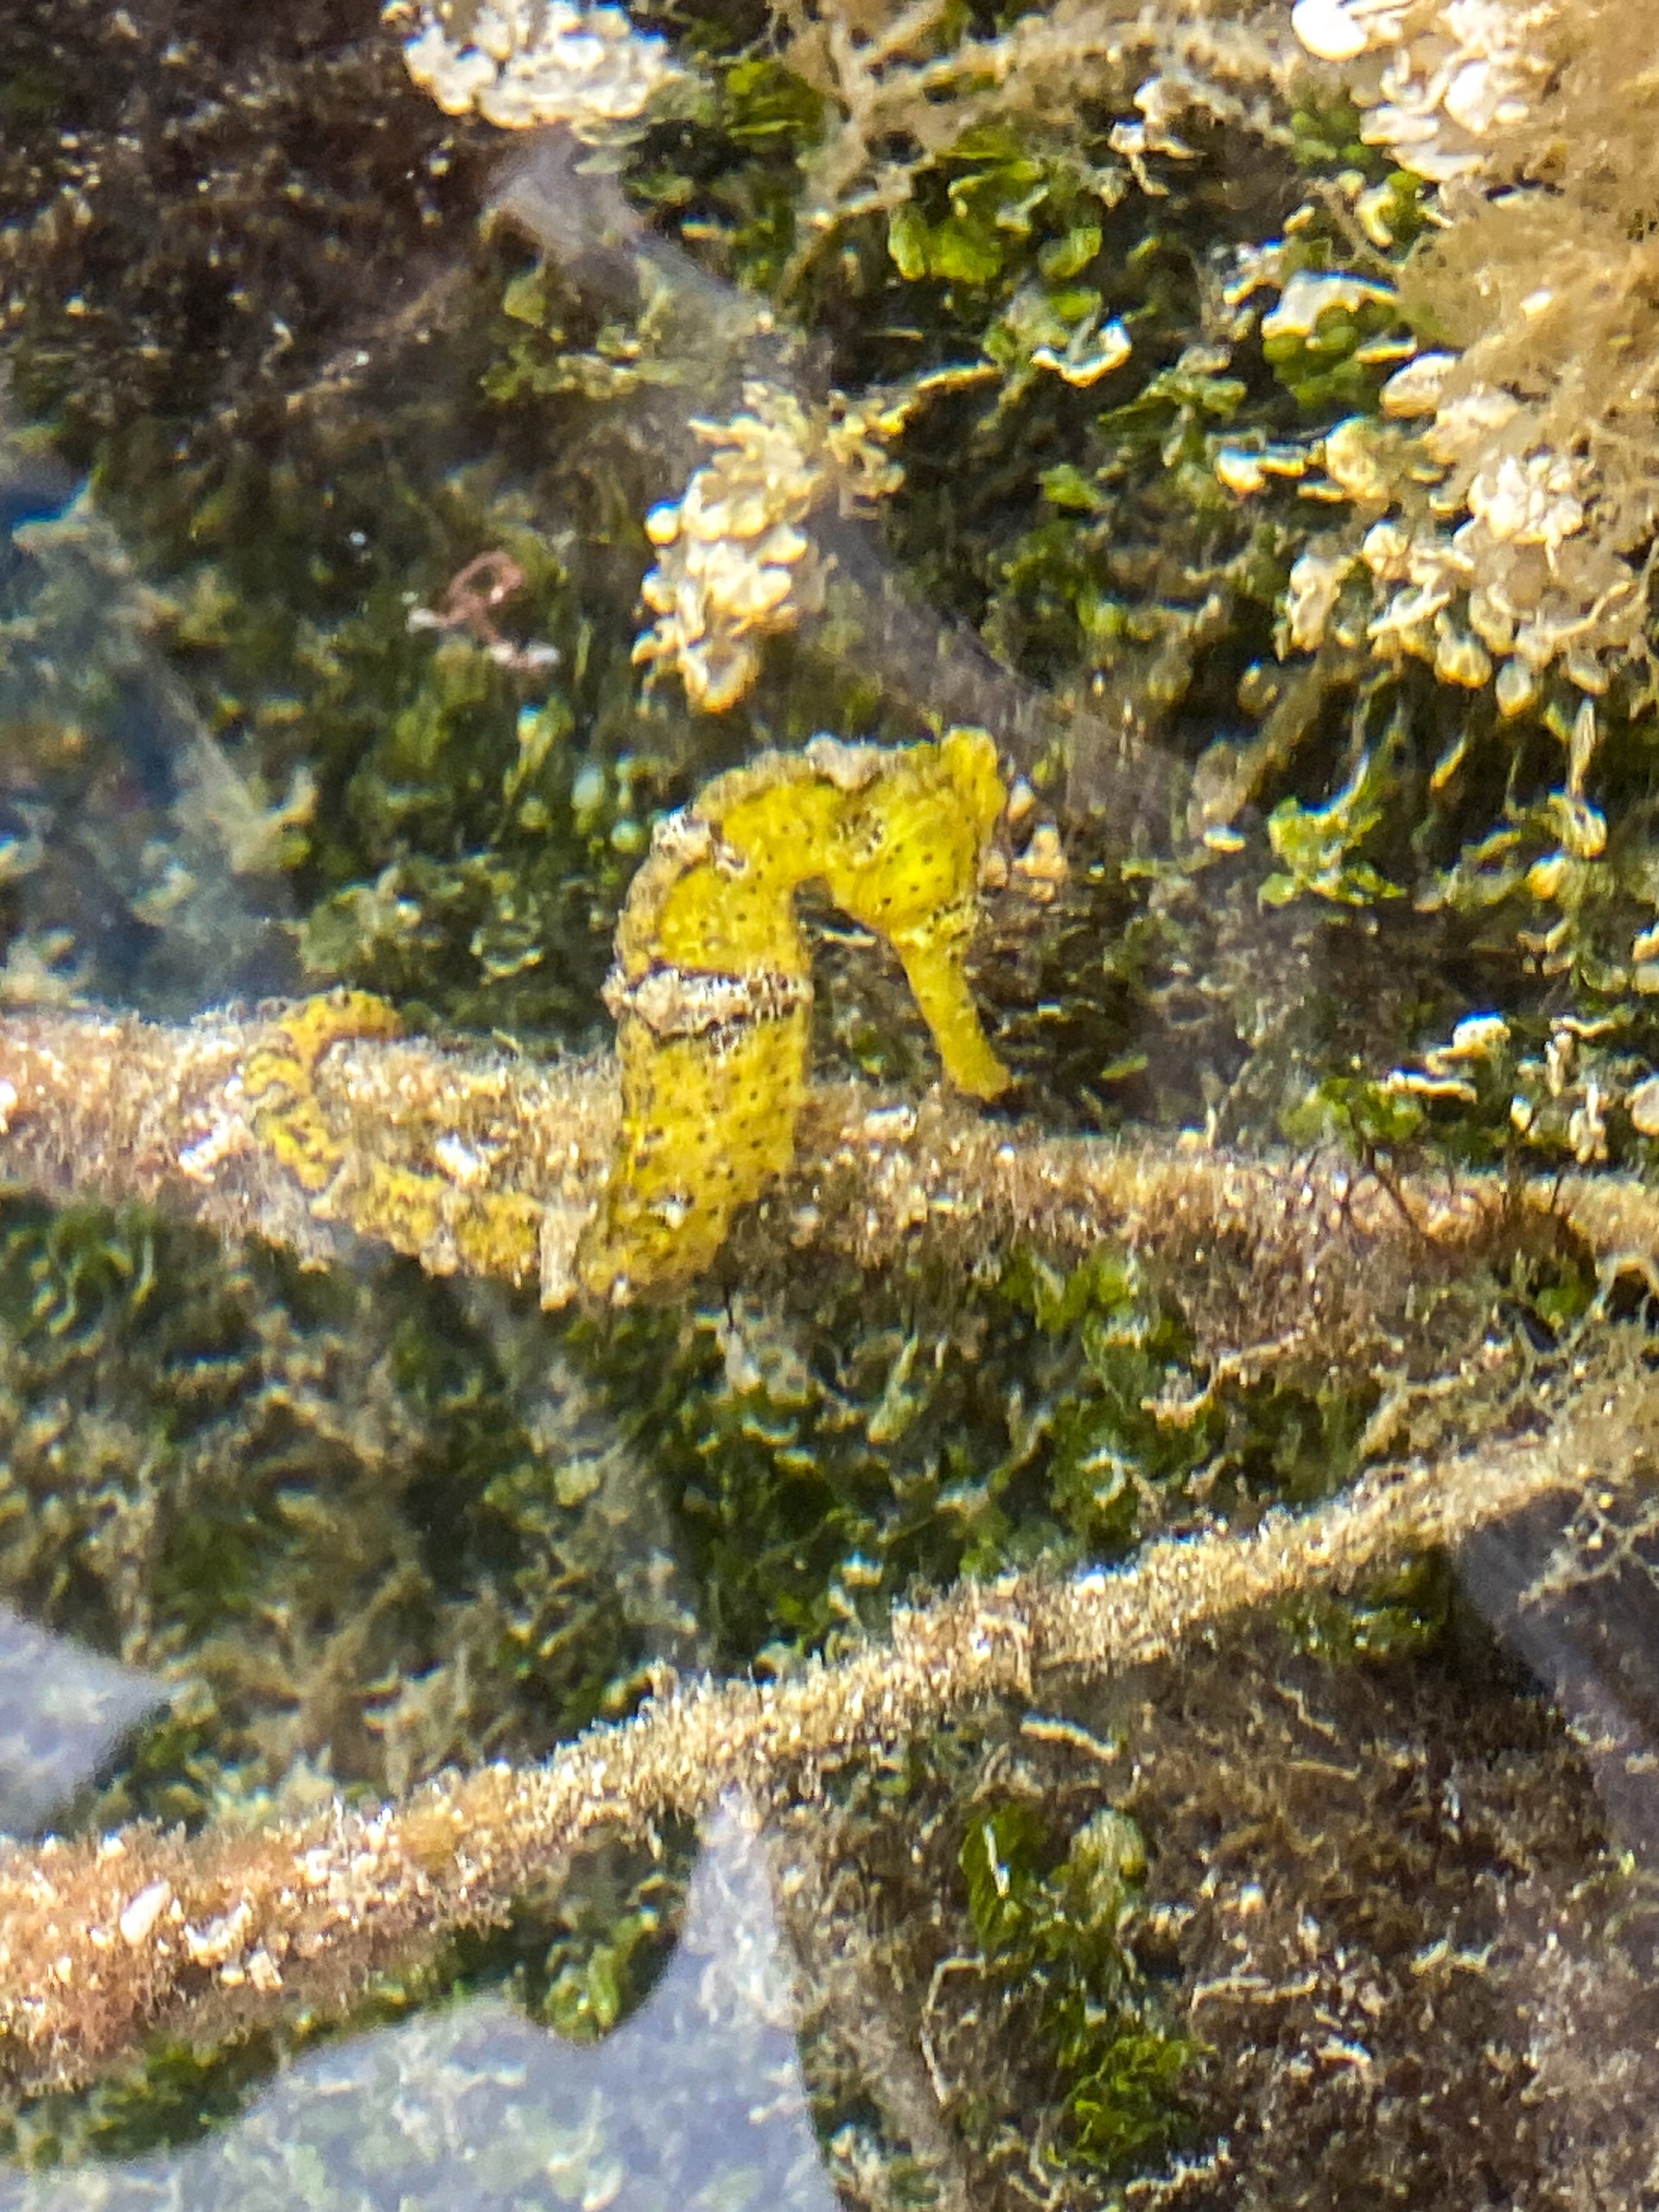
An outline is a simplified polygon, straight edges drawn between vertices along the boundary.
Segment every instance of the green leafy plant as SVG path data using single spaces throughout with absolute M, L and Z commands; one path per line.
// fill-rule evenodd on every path
M 1064 2156 L 1107 2173 L 1120 2173 L 1148 2153 L 1167 2146 L 1180 2131 L 1179 2082 L 1199 2052 L 1196 2043 L 1173 2030 L 1136 1962 L 1128 1935 L 1146 1867 L 1144 1842 L 1134 1821 L 1113 1809 L 1098 1812 L 1077 1830 L 1057 1864 L 1046 1823 L 1033 1806 L 1015 1799 L 976 1812 L 960 1849 L 959 1863 L 986 1974 L 1033 2023 L 1064 2082 Z

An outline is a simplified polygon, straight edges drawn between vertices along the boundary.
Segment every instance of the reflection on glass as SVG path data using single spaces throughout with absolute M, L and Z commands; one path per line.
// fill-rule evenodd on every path
M 192 2212 L 296 2207 L 445 2207 L 448 2212 L 487 2212 L 500 2205 L 614 2212 L 832 2212 L 836 2200 L 819 2164 L 794 2044 L 791 1974 L 771 1908 L 763 1852 L 739 1819 L 723 1812 L 712 1823 L 690 1885 L 681 1943 L 646 2003 L 601 2043 L 582 2047 L 537 2027 L 498 1999 L 467 1999 L 392 2029 L 346 2038 L 302 2058 L 207 2144 L 168 2156 L 55 2177 L 0 2181 L 0 2202 L 13 2212 L 134 2212 L 162 2202 Z
M 164 1699 L 164 1686 L 77 1646 L 66 1637 L 47 1633 L 0 1606 L 0 1834 L 22 1838 L 39 1833 L 109 1763 L 124 1741 Z

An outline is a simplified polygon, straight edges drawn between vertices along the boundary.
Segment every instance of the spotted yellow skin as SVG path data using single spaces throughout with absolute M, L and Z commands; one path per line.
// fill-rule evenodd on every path
M 894 749 L 819 741 L 802 754 L 771 754 L 717 779 L 660 833 L 636 879 L 620 923 L 610 1000 L 617 1014 L 624 1126 L 604 1203 L 577 1256 L 580 1278 L 592 1294 L 614 1299 L 683 1285 L 714 1259 L 738 1210 L 760 1194 L 790 1165 L 807 1077 L 811 977 L 794 899 L 804 884 L 822 880 L 838 907 L 893 946 L 934 1038 L 949 1081 L 975 1097 L 994 1098 L 1011 1079 L 986 1039 L 969 990 L 965 963 L 985 850 L 1007 799 L 992 740 L 982 732 L 954 729 L 941 739 Z
M 463 1271 L 527 1281 L 538 1273 L 543 1207 L 535 1198 L 515 1191 L 466 1187 L 442 1172 L 403 1165 L 377 1155 L 377 1132 L 342 1129 L 327 1117 L 315 1090 L 317 1067 L 332 1046 L 348 1040 L 390 1040 L 403 1034 L 395 1009 L 370 993 L 339 989 L 283 1009 L 243 1067 L 242 1084 L 251 1134 L 311 1196 L 315 1213 L 416 1255 L 435 1272 Z
M 718 1050 L 700 1038 L 658 1039 L 640 1020 L 624 1020 L 618 1033 L 625 1123 L 596 1236 L 578 1253 L 578 1277 L 589 1293 L 609 1298 L 679 1287 L 714 1262 L 735 1212 L 786 1171 L 793 1156 L 797 1116 L 804 1100 L 810 1014 L 804 1006 L 780 1020 L 742 1024 Z
M 286 1010 L 273 1025 L 270 1039 L 250 1053 L 241 1077 L 253 1133 L 310 1194 L 321 1193 L 334 1179 L 346 1161 L 348 1148 L 327 1122 L 313 1090 L 317 1064 L 334 1044 L 346 1038 L 396 1038 L 403 1033 L 395 1010 L 371 993 L 344 989 L 309 998 Z
M 362 1181 L 330 1210 L 359 1232 L 420 1257 L 431 1271 L 492 1275 L 521 1284 L 538 1274 L 543 1205 L 534 1198 L 512 1192 L 465 1192 L 442 1177 L 370 1161 Z

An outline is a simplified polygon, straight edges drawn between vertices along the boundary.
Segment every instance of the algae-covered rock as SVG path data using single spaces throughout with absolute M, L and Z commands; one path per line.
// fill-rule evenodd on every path
M 1322 1499 L 1392 1455 L 1420 1465 L 1629 1404 L 1613 1488 L 1475 1586 L 1525 1661 L 1502 1658 L 1439 1555 L 1103 1689 L 1039 1679 L 1001 1708 L 823 1762 L 778 1803 L 741 1942 L 694 1930 L 671 1964 L 690 1839 L 668 1826 L 597 1856 L 499 1929 L 374 1979 L 343 2037 L 245 2107 L 320 2017 L 217 2047 L 153 2046 L 105 2086 L 15 2117 L 19 2162 L 87 2161 L 17 2201 L 120 2195 L 95 2162 L 224 2127 L 191 2170 L 218 2189 L 666 2202 L 652 2146 L 691 2141 L 695 2083 L 638 2121 L 607 2078 L 533 2113 L 546 2025 L 647 2052 L 652 1981 L 683 2025 L 732 1997 L 719 1972 L 789 1945 L 795 1994 L 749 2006 L 721 2109 L 753 2153 L 685 2164 L 715 2203 L 977 2204 L 1637 2202 L 1653 2178 L 1624 2112 L 1651 2109 L 1650 1903 L 1642 1856 L 1650 1241 L 1630 1228 L 1659 1141 L 1651 572 L 1656 522 L 1649 33 L 1609 1 L 906 8 L 273 5 L 262 10 L 49 0 L 0 26 L 0 1002 L 186 1012 L 335 983 L 343 995 L 276 1010 L 242 1080 L 250 1131 L 341 1231 L 327 1272 L 128 1207 L 0 1204 L 0 1601 L 159 1684 L 165 1707 L 59 1817 L 86 1832 L 143 1815 L 217 1834 L 553 1746 L 639 1706 L 664 1662 L 797 1682 L 962 1579 L 1108 1567 L 1158 1535 Z M 1172 1136 L 1174 1160 L 1264 1160 L 1292 1217 L 1303 1153 L 1398 1206 L 1401 1243 L 1338 1300 L 1284 1262 L 1266 1294 L 1242 1206 L 1160 1268 L 1155 1221 L 1066 1265 L 998 1214 L 869 1270 L 812 1243 L 818 1192 L 753 1211 L 790 1165 L 811 1077 L 873 1080 L 901 1118 L 938 1067 L 1017 1160 L 1039 1135 Z M 315 1090 L 339 1016 L 526 1060 L 620 1045 L 629 1157 L 569 1313 L 536 1309 L 542 1216 L 445 1192 L 491 1170 L 452 1130 L 394 1170 L 355 1123 L 350 1163 Z M 1602 1243 L 1525 1207 L 1524 1177 L 1618 1173 Z M 1476 1170 L 1494 1229 L 1413 1269 L 1426 1198 Z M 205 1973 L 258 1974 L 218 1927 L 194 1934 Z M 339 2120 L 397 2099 L 411 2120 L 346 2145 Z M 375 1240 L 448 1255 L 451 1279 L 387 1259 Z M 140 1889 L 122 1954 L 168 1909 Z

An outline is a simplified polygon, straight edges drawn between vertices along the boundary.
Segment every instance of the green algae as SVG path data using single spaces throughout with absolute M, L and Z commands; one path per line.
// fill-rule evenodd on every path
M 597 281 L 471 232 L 485 154 L 400 85 L 385 45 L 284 56 L 289 130 L 315 115 L 316 69 L 400 150 L 368 188 L 313 177 L 305 223 L 278 238 L 281 195 L 251 161 L 214 223 L 275 253 L 241 256 L 251 296 L 295 334 L 298 362 L 276 367 L 216 293 L 213 334 L 164 237 L 144 255 L 153 308 L 120 267 L 143 207 L 84 265 L 40 257 L 12 320 L 16 399 L 92 469 L 137 579 L 115 612 L 66 565 L 27 620 L 50 626 L 70 693 L 10 647 L 7 673 L 29 688 L 12 775 L 124 744 L 116 706 L 140 655 L 160 653 L 258 810 L 311 780 L 251 873 L 292 925 L 291 957 L 396 1001 L 411 1023 L 590 1046 L 613 924 L 653 817 L 771 735 L 913 734 L 930 674 L 786 643 L 731 726 L 640 699 L 629 655 L 650 499 L 677 488 L 663 425 L 736 385 L 760 305 L 795 316 L 843 388 L 988 362 L 995 381 L 947 391 L 907 424 L 880 537 L 904 583 L 1060 703 L 1027 765 L 1069 791 L 1071 881 L 1037 927 L 995 914 L 981 967 L 999 1045 L 1058 1123 L 1097 1128 L 1136 1116 L 1414 1163 L 1560 1166 L 1608 1157 L 1653 1166 L 1633 1099 L 1659 1053 L 1650 977 L 1631 949 L 1657 910 L 1652 750 L 1639 681 L 1600 706 L 1594 785 L 1605 845 L 1567 802 L 1576 695 L 1560 683 L 1517 723 L 1414 665 L 1379 677 L 1357 641 L 1288 737 L 1274 607 L 1319 520 L 1295 478 L 1243 506 L 1217 479 L 1223 452 L 1271 452 L 1376 410 L 1392 303 L 1328 311 L 1281 340 L 1233 334 L 1222 248 L 1258 241 L 1308 194 L 1287 261 L 1310 273 L 1357 264 L 1336 180 L 1357 167 L 1384 195 L 1365 273 L 1392 276 L 1422 232 L 1421 188 L 1361 146 L 1352 111 L 1300 110 L 1246 188 L 1224 134 L 1164 167 L 1166 196 L 1132 190 L 1108 146 L 1109 117 L 980 121 L 921 159 L 895 205 L 799 223 L 831 104 L 756 41 L 760 27 L 702 22 L 713 88 L 626 157 L 629 203 L 649 216 L 658 257 Z M 1123 1557 L 1144 1535 L 1222 1502 L 1301 1499 L 1353 1471 L 1384 1385 L 1372 1376 L 1209 1388 L 1178 1290 L 1109 1250 L 1061 1279 L 1022 1254 L 976 1279 L 728 1281 L 659 1312 L 585 1318 L 565 1332 L 394 1269 L 302 1278 L 265 1254 L 236 1260 L 160 1223 L 9 1202 L 0 1244 L 0 1583 L 35 1616 L 171 1675 L 174 1706 L 79 1817 L 196 1820 L 396 1786 L 449 1760 L 533 1751 L 632 1707 L 652 1657 L 787 1669 L 880 1626 L 895 1601 L 1033 1560 Z M 1096 1807 L 1066 1827 L 1021 1797 L 964 1820 L 985 1746 L 944 1791 L 955 1847 L 928 1878 L 1046 2067 L 962 2120 L 982 2145 L 1039 2110 L 1082 2189 L 1204 2136 L 1184 2037 L 1125 1940 L 1142 1883 L 1128 1816 Z M 408 2001 L 507 1979 L 534 2018 L 600 2036 L 643 2001 L 672 1927 L 655 1867 L 596 1872 L 552 1924 L 530 1912 L 494 1951 L 446 1961 Z M 1186 766 L 1247 761 L 1237 845 L 1123 850 L 1131 808 L 1091 720 L 1131 723 Z M 359 334 L 336 294 L 309 314 L 296 270 L 353 206 L 349 237 L 389 302 L 425 264 L 448 287 L 371 402 L 313 391 Z M 107 2158 L 182 2138 L 238 2106 L 275 2050 L 162 2055 L 91 2120 L 63 2120 L 64 2141 Z M 1292 1624 L 1302 1652 L 1338 1666 L 1433 1667 L 1456 1631 L 1440 1561 Z M 830 939 L 817 1029 L 820 1065 L 913 1084 L 925 1060 L 868 948 Z M 479 552 L 503 549 L 524 573 L 503 619 L 556 664 L 504 668 L 476 638 L 410 628 Z M 1510 1328 L 1569 1338 L 1595 1287 L 1571 1268 L 1506 1286 Z M 8 118 L 54 133 L 86 96 L 71 67 L 32 62 L 8 75 Z M 1508 1035 L 1435 1090 L 1427 1058 L 1467 1014 L 1502 1011 Z M 156 880 L 116 868 L 118 898 L 146 926 L 175 926 Z M 1115 318 L 1129 359 L 1093 384 L 1075 368 Z M 887 2172 L 929 2202 L 926 2163 L 886 2139 Z M 928 1786 L 891 1776 L 883 1818 L 915 1815 Z M 751 296 L 715 308 L 667 257 Z M 1433 303 L 1403 302 L 1414 330 L 1437 334 Z
M 1062 2109 L 1069 2126 L 1063 2155 L 1109 2176 L 1180 2133 L 1179 2078 L 1196 2052 L 1187 2040 L 1170 2032 L 1122 1936 L 1146 1872 L 1145 1845 L 1133 1821 L 1114 1809 L 1096 1815 L 1076 1831 L 1057 1865 L 1044 1821 L 1030 1805 L 1017 1800 L 977 1812 L 959 1853 L 970 1918 L 989 1973 L 1033 2013 L 1038 2034 L 1051 2045 L 1065 2088 Z

